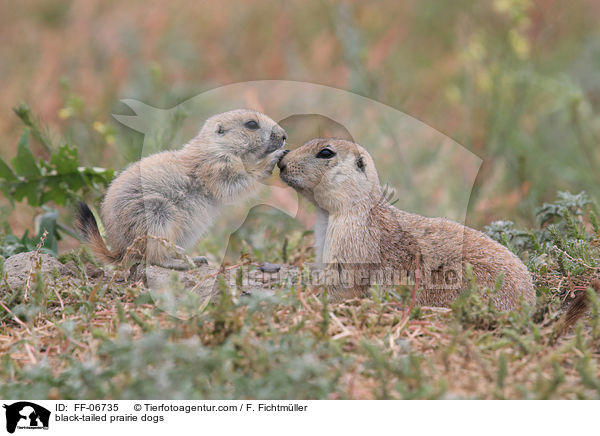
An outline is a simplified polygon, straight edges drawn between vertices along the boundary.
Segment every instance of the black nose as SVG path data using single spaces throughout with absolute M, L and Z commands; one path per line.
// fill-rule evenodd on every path
M 281 171 L 285 170 L 286 166 L 283 162 L 283 158 L 291 151 L 289 150 L 284 150 L 284 152 L 280 158 L 277 163 L 277 165 Z

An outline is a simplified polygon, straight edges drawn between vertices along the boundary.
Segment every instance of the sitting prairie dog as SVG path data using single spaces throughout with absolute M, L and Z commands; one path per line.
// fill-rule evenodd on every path
M 128 167 L 111 183 L 102 205 L 102 214 L 109 250 L 100 235 L 93 213 L 85 204 L 81 204 L 77 221 L 78 227 L 96 254 L 105 262 L 114 263 L 122 260 L 131 244 L 141 237 L 146 237 L 143 256 L 146 263 L 176 269 L 186 269 L 191 267 L 181 259 L 175 259 L 173 251 L 164 240 L 184 249 L 190 249 L 213 222 L 223 204 L 234 202 L 258 187 L 260 183 L 271 175 L 275 165 L 284 153 L 282 149 L 286 139 L 286 132 L 274 121 L 256 110 L 240 109 L 215 115 L 207 120 L 196 137 L 179 150 L 161 152 L 144 158 Z M 203 257 L 193 258 L 196 263 L 207 262 Z
M 333 301 L 359 297 L 375 282 L 391 286 L 405 272 L 419 277 L 418 305 L 447 306 L 466 288 L 465 267 L 467 263 L 471 265 L 478 285 L 493 289 L 500 274 L 504 274 L 503 282 L 493 301 L 499 309 L 506 310 L 518 307 L 521 301 L 535 305 L 535 294 L 531 276 L 522 261 L 506 248 L 481 232 L 443 218 L 430 218 L 402 211 L 392 206 L 386 199 L 372 158 L 364 148 L 350 141 L 329 138 L 312 140 L 285 155 L 278 163 L 282 180 L 316 205 L 315 242 L 316 262 L 324 267 L 324 280 L 334 279 L 326 286 Z M 389 282 L 387 273 L 401 271 Z

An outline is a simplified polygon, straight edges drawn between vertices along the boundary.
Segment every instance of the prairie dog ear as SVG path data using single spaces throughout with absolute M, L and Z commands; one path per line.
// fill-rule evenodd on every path
M 359 170 L 364 173 L 365 172 L 366 164 L 364 161 L 363 156 L 361 155 L 359 155 L 356 160 L 356 165 Z

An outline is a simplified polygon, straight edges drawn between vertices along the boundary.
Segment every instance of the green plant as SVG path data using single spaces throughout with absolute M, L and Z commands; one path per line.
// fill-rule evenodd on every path
M 32 119 L 31 113 L 25 106 L 21 105 L 14 109 L 26 125 L 18 143 L 17 155 L 11 160 L 12 167 L 0 158 L 0 189 L 11 202 L 26 200 L 32 206 L 37 207 L 52 202 L 58 205 L 64 205 L 69 201 L 81 198 L 81 195 L 90 190 L 98 190 L 110 183 L 114 173 L 111 169 L 80 166 L 77 148 L 66 143 L 55 147 L 40 133 L 41 129 Z M 30 149 L 30 133 L 51 153 L 49 159 L 40 159 L 37 163 Z
M 39 241 L 39 237 L 45 229 L 50 233 L 45 247 L 49 253 L 57 254 L 57 241 L 62 233 L 73 234 L 67 227 L 58 223 L 58 211 L 47 206 L 51 204 L 63 206 L 82 198 L 89 191 L 100 191 L 111 182 L 114 172 L 110 169 L 80 166 L 77 148 L 65 143 L 58 146 L 53 145 L 27 106 L 21 104 L 13 109 L 25 125 L 17 146 L 17 155 L 10 160 L 10 165 L 0 158 L 0 190 L 13 206 L 17 202 L 25 200 L 33 207 L 42 207 L 44 211 L 39 217 L 39 231 L 36 239 L 30 239 L 26 233 L 19 238 L 7 231 L 3 238 L 2 255 L 9 255 L 28 250 Z M 49 155 L 49 158 L 36 160 L 30 148 L 30 140 L 31 136 L 41 143 Z

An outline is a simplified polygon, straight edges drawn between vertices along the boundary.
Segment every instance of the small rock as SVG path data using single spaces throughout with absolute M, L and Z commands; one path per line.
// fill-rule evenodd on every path
M 201 295 L 209 295 L 212 293 L 214 284 L 216 280 L 214 274 L 218 269 L 205 265 L 194 270 L 182 271 L 178 271 L 153 265 L 143 266 L 138 267 L 138 274 L 145 274 L 145 282 L 147 287 L 151 289 L 159 289 L 168 287 L 172 280 L 175 274 L 177 278 L 177 282 L 187 289 L 193 289 L 193 291 Z
M 208 265 L 208 259 L 204 256 L 196 256 L 192 258 L 192 260 L 196 266 L 199 266 Z
M 280 271 L 281 267 L 279 264 L 274 264 L 266 262 L 259 267 L 259 268 L 262 272 L 269 273 L 276 273 Z
M 26 282 L 35 266 L 36 256 L 40 257 L 40 271 L 45 281 L 54 281 L 54 271 L 56 270 L 61 275 L 66 275 L 73 276 L 73 272 L 68 266 L 61 263 L 55 258 L 47 254 L 31 252 L 26 252 L 14 255 L 7 259 L 4 264 L 4 269 L 7 283 L 10 288 L 15 289 L 25 286 Z M 2 296 L 2 287 L 0 287 L 0 296 Z

